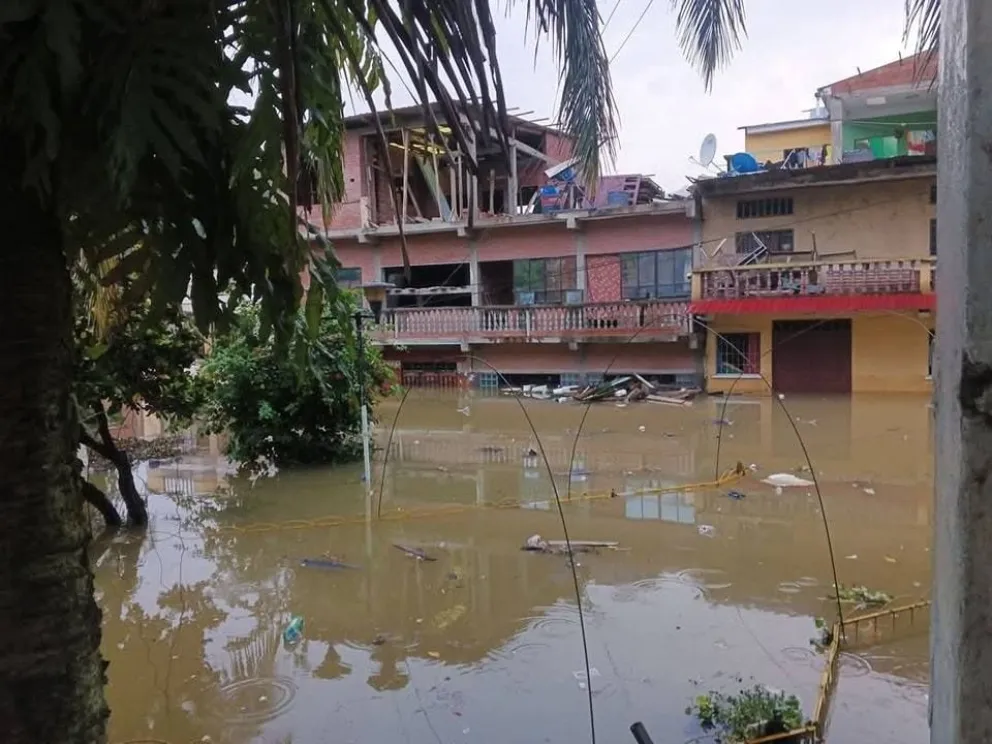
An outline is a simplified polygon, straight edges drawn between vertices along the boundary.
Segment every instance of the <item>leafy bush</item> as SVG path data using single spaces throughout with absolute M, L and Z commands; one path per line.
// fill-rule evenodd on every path
M 727 695 L 717 692 L 698 696 L 693 706 L 687 709 L 687 714 L 694 713 L 704 729 L 717 731 L 720 740 L 731 742 L 743 742 L 752 738 L 787 732 L 801 727 L 804 721 L 799 699 L 795 696 L 772 690 L 760 685 L 741 690 L 737 695 Z
M 237 310 L 237 320 L 229 332 L 217 338 L 198 376 L 205 387 L 206 405 L 204 415 L 209 430 L 228 433 L 228 457 L 248 467 L 270 463 L 279 467 L 337 463 L 361 457 L 358 348 L 354 317 L 360 306 L 356 295 L 349 292 L 328 293 L 326 303 L 316 311 L 311 305 L 297 315 L 297 329 L 292 346 L 280 345 L 262 330 L 258 308 L 248 305 Z M 365 342 L 365 390 L 371 404 L 391 375 L 377 348 Z

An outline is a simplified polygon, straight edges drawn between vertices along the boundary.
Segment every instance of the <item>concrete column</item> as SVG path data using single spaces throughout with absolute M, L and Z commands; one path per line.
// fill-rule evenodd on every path
M 381 247 L 377 245 L 371 246 L 372 264 L 372 271 L 373 275 L 369 281 L 378 282 L 384 281 L 382 262 L 382 254 Z
M 831 125 L 831 156 L 830 160 L 831 164 L 837 164 L 842 162 L 843 154 L 843 124 L 844 114 L 843 107 L 840 100 L 827 94 L 822 100 L 828 112 L 829 118 Z
M 475 238 L 469 239 L 469 264 L 472 306 L 481 306 L 481 279 L 479 262 L 478 257 L 478 248 Z
M 574 239 L 575 243 L 576 271 L 576 288 L 584 292 L 587 288 L 586 253 L 586 240 L 585 236 L 581 230 L 577 231 Z
M 992 740 L 992 543 L 992 297 L 987 285 L 992 272 L 992 43 L 992 4 L 985 0 L 943 0 L 939 95 L 938 238 L 940 249 L 937 289 L 940 299 L 937 336 L 936 385 L 936 481 L 931 646 L 930 741 L 936 744 L 984 744 Z
M 843 121 L 831 121 L 831 164 L 838 164 L 842 162 L 844 149 L 843 144 Z M 841 111 L 840 106 L 838 105 L 836 110 Z

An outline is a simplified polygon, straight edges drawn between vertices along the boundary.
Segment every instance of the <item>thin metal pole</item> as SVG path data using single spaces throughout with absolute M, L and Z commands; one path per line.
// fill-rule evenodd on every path
M 372 489 L 371 468 L 371 449 L 365 378 L 364 340 L 363 331 L 363 325 L 364 315 L 363 311 L 357 311 L 354 316 L 356 326 L 358 355 L 357 367 L 360 402 L 361 426 L 361 433 L 363 449 L 364 479 L 366 489 L 370 494 Z

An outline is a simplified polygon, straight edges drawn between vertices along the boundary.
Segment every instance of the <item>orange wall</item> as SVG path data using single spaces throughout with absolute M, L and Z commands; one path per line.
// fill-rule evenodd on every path
M 854 251 L 857 258 L 913 258 L 929 256 L 929 220 L 935 216 L 935 207 L 929 201 L 932 176 L 899 181 L 811 187 L 798 189 L 735 195 L 706 199 L 703 205 L 702 235 L 704 244 L 703 264 L 723 265 L 736 258 L 734 238 L 737 232 L 793 228 L 796 252 L 811 251 L 814 243 L 821 259 L 829 261 L 830 254 Z M 752 219 L 736 219 L 737 200 L 766 197 L 793 197 L 795 212 L 791 215 Z M 723 239 L 727 239 L 718 254 L 708 259 Z
M 928 330 L 933 328 L 933 318 L 921 318 L 915 313 L 893 313 L 877 314 L 865 313 L 852 317 L 852 393 L 929 393 L 933 386 L 928 377 Z M 772 324 L 774 319 L 785 319 L 785 316 L 748 314 L 715 316 L 708 322 L 704 371 L 707 391 L 715 393 L 727 393 L 732 387 L 735 394 L 770 394 L 768 383 L 756 376 L 716 375 L 716 334 L 743 333 L 760 333 L 761 373 L 770 385 L 774 385 L 772 366 L 774 350 L 772 346 Z

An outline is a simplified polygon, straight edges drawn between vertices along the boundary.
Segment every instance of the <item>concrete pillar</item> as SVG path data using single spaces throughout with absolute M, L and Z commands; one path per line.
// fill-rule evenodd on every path
M 937 284 L 940 306 L 937 320 L 935 514 L 931 648 L 930 741 L 936 744 L 983 744 L 992 741 L 992 529 L 992 296 L 987 285 L 992 272 L 992 48 L 992 4 L 985 0 L 943 0 L 939 96 L 938 233 L 939 257 Z
M 384 281 L 382 262 L 382 251 L 380 245 L 375 245 L 371 247 L 372 265 L 372 277 L 364 281 L 380 282 Z
M 470 274 L 469 279 L 471 288 L 472 306 L 481 306 L 481 279 L 478 255 L 478 248 L 475 238 L 469 239 L 469 268 Z
M 576 289 L 582 290 L 584 294 L 587 287 L 586 254 L 586 239 L 584 234 L 581 230 L 576 232 L 574 239 L 575 243 L 576 271 Z

